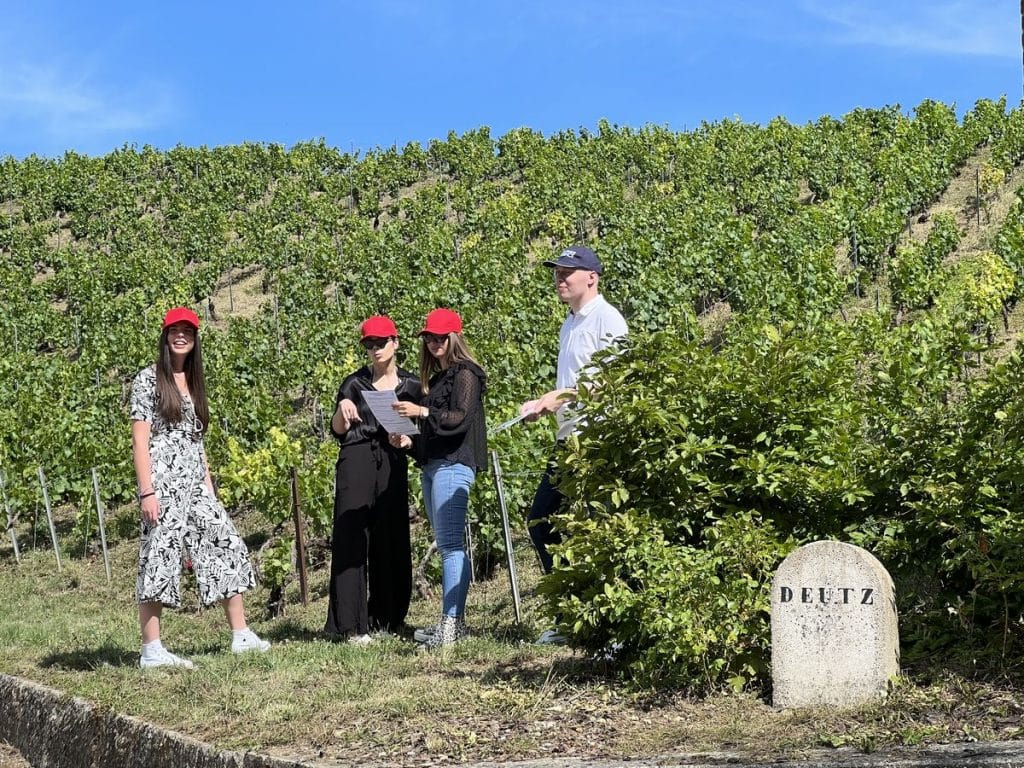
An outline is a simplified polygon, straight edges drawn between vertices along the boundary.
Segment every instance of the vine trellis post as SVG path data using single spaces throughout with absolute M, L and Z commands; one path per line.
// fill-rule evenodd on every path
M 302 604 L 306 606 L 309 600 L 306 557 L 304 533 L 298 484 L 297 469 L 293 466 L 290 471 L 290 478 L 293 512 L 293 520 L 295 529 L 296 555 L 298 563 L 298 571 Z
M 108 586 L 111 582 L 111 571 L 107 541 L 105 532 L 104 515 L 104 510 L 99 493 L 99 485 L 97 471 L 93 466 L 91 473 L 101 544 L 102 554 L 104 563 L 106 579 Z
M 51 504 L 49 497 L 45 474 L 42 467 L 38 466 L 37 472 L 43 496 L 44 504 L 47 516 L 48 524 L 58 572 L 62 572 L 62 566 L 56 529 Z
M 12 514 L 6 491 L 6 482 L 4 472 L 0 468 L 0 496 L 2 499 L 6 516 L 6 526 L 11 538 L 13 550 L 15 557 L 16 563 L 20 565 L 20 552 L 15 529 L 15 520 Z

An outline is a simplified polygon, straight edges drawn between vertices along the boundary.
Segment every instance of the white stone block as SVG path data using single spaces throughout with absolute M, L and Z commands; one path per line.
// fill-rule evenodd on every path
M 771 616 L 773 703 L 776 708 L 825 707 L 848 708 L 887 696 L 889 679 L 899 674 L 899 640 L 894 588 L 888 572 L 874 556 L 860 547 L 836 541 L 819 541 L 794 550 L 781 564 L 772 583 Z

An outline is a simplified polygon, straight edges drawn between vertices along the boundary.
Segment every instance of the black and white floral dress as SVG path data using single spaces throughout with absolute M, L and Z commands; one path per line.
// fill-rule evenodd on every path
M 139 372 L 133 383 L 130 404 L 130 418 L 150 424 L 149 454 L 151 459 L 153 487 L 160 505 L 159 523 L 150 526 L 143 520 L 136 594 L 138 602 L 157 602 L 176 608 L 181 604 L 180 574 L 183 557 L 190 557 L 202 604 L 209 605 L 247 591 L 255 585 L 255 577 L 246 546 L 222 505 L 206 485 L 206 465 L 202 434 L 191 399 L 183 395 L 182 418 L 178 423 L 168 423 L 157 409 L 155 365 Z

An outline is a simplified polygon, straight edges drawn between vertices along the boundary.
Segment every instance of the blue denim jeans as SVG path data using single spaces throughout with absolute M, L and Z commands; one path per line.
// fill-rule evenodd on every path
M 442 560 L 443 615 L 461 618 L 464 614 L 470 579 L 469 563 L 466 555 L 464 534 L 469 502 L 469 491 L 475 477 L 475 470 L 465 465 L 444 460 L 431 460 L 423 467 L 421 480 L 427 516 L 431 524 Z

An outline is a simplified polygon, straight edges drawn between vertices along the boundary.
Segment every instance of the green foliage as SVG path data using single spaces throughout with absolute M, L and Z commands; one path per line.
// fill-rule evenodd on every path
M 1015 284 L 1014 275 L 1010 267 L 992 251 L 981 251 L 959 261 L 946 277 L 948 282 L 937 300 L 937 311 L 970 328 L 991 327 L 1001 315 L 1006 304 L 1013 293 Z
M 931 229 L 925 242 L 920 244 L 913 243 L 897 247 L 890 274 L 890 286 L 894 301 L 901 309 L 922 309 L 930 307 L 943 285 L 945 276 L 941 269 L 943 261 L 959 244 L 961 236 L 953 215 L 949 213 L 940 213 L 935 216 Z
M 278 539 L 263 555 L 260 562 L 262 580 L 270 587 L 279 588 L 285 584 L 293 569 L 293 558 L 294 538 L 285 536 Z
M 1024 285 L 1024 201 L 1019 190 L 1017 197 L 1000 228 L 995 241 L 995 251 L 1005 263 L 1009 265 L 1014 272 L 1015 280 L 1014 297 L 1019 297 L 1021 285 Z
M 928 652 L 972 638 L 979 654 L 991 653 L 1004 659 L 1018 652 L 1022 638 L 1018 618 L 1024 610 L 1024 573 L 1018 555 L 1024 539 L 1019 510 L 1024 501 L 1021 468 L 1024 463 L 1024 423 L 1019 402 L 1020 387 L 1024 384 L 1024 365 L 1017 351 L 971 388 L 957 408 L 934 407 L 919 419 L 920 434 L 912 435 L 907 447 L 916 454 L 901 490 L 905 500 L 898 518 L 900 536 L 881 545 L 901 575 L 908 605 L 915 606 L 906 619 Z
M 181 302 L 209 314 L 203 336 L 212 420 L 205 445 L 225 503 L 251 505 L 278 528 L 290 511 L 289 472 L 298 469 L 300 499 L 315 536 L 329 531 L 336 446 L 324 429 L 339 382 L 365 358 L 355 342 L 360 319 L 384 311 L 397 321 L 404 365 L 415 369 L 416 333 L 425 311 L 441 304 L 461 311 L 470 343 L 488 373 L 487 411 L 490 424 L 510 417 L 522 400 L 550 388 L 555 374 L 558 328 L 564 315 L 541 262 L 572 240 L 596 245 L 608 267 L 600 285 L 637 334 L 618 356 L 606 356 L 593 394 L 583 398 L 590 424 L 561 456 L 563 482 L 576 505 L 566 519 L 568 562 L 542 587 L 577 644 L 598 651 L 615 644 L 635 679 L 700 687 L 745 684 L 763 672 L 764 583 L 775 563 L 794 543 L 830 535 L 861 543 L 883 555 L 898 574 L 937 573 L 938 588 L 910 590 L 936 616 L 956 594 L 971 596 L 974 624 L 996 621 L 997 588 L 1016 589 L 1016 527 L 994 498 L 1016 498 L 997 446 L 1016 447 L 1007 371 L 980 376 L 989 331 L 1024 279 L 1024 204 L 1013 207 L 992 249 L 950 268 L 942 264 L 959 239 L 952 218 L 938 216 L 925 244 L 896 247 L 908 220 L 935 199 L 976 146 L 992 143 L 991 187 L 1024 158 L 1024 111 L 980 100 L 959 124 L 952 107 L 926 100 L 908 115 L 897 108 L 861 109 L 798 127 L 778 118 L 763 127 L 727 120 L 679 133 L 660 127 L 599 126 L 547 136 L 522 128 L 494 140 L 487 129 L 352 156 L 318 142 L 206 148 L 123 148 L 103 157 L 0 159 L 0 343 L 0 463 L 13 512 L 24 515 L 39 505 L 37 466 L 46 469 L 55 503 L 83 504 L 96 465 L 107 504 L 132 500 L 134 483 L 125 405 L 131 378 L 153 359 L 161 312 Z M 542 467 L 554 435 L 538 426 L 505 432 L 493 440 L 505 466 L 512 511 L 527 506 L 537 477 L 521 472 Z M 503 545 L 493 485 L 481 474 L 471 501 L 480 576 L 502 561 Z M 834 321 L 850 283 L 889 273 L 900 323 L 884 308 L 848 324 Z M 281 538 L 266 550 L 263 572 L 282 584 L 290 564 L 290 543 Z M 854 264 L 836 269 L 837 248 Z M 731 318 L 708 331 L 708 316 Z
M 798 540 L 839 534 L 866 518 L 878 503 L 871 465 L 877 450 L 861 433 L 867 403 L 849 395 L 859 388 L 860 345 L 854 331 L 838 324 L 829 329 L 833 335 L 753 324 L 737 330 L 721 353 L 670 334 L 640 335 L 606 362 L 592 395 L 583 399 L 589 423 L 560 458 L 561 488 L 577 503 L 561 525 L 571 535 L 559 551 L 562 561 L 542 591 L 576 644 L 595 650 L 619 641 L 627 668 L 641 680 L 653 680 L 674 668 L 679 682 L 702 687 L 763 673 L 767 586 L 779 558 Z
M 220 472 L 221 483 L 219 491 L 224 503 L 231 506 L 244 504 L 258 510 L 271 522 L 278 524 L 290 519 L 292 504 L 291 497 L 290 470 L 301 463 L 301 446 L 299 442 L 292 440 L 279 428 L 271 427 L 268 432 L 266 444 L 253 451 L 246 451 L 235 438 L 229 437 L 227 443 L 228 460 Z
M 557 569 L 539 588 L 559 614 L 575 645 L 614 656 L 639 684 L 659 686 L 669 685 L 705 691 L 726 682 L 739 689 L 766 672 L 769 652 L 769 587 L 773 569 L 790 548 L 788 542 L 779 541 L 771 527 L 755 513 L 734 513 L 708 524 L 693 545 L 667 539 L 664 521 L 629 508 L 600 515 L 578 515 L 566 526 L 573 536 L 560 552 L 571 564 Z

